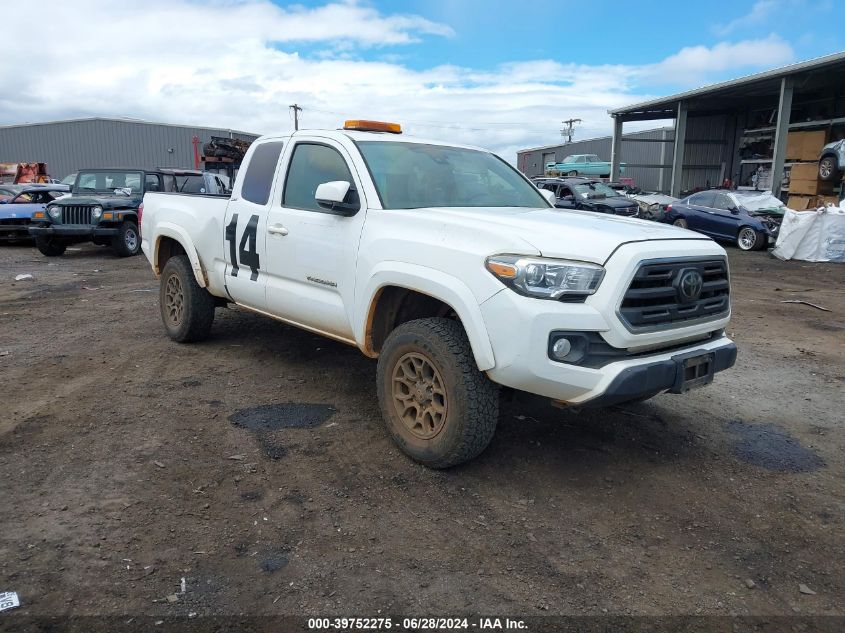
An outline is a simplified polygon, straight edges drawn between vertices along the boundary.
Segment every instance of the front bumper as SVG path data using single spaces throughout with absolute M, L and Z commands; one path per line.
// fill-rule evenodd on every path
M 95 226 L 65 225 L 52 225 L 48 227 L 29 227 L 29 234 L 35 237 L 71 237 L 75 238 L 84 237 L 111 237 L 118 234 L 118 228 L 111 228 Z
M 674 244 L 655 242 L 631 243 L 621 246 L 613 257 L 605 263 L 606 275 L 598 291 L 584 303 L 569 303 L 524 297 L 508 289 L 504 289 L 481 304 L 481 310 L 495 359 L 495 366 L 487 371 L 489 378 L 502 385 L 576 405 L 591 403 L 606 404 L 650 396 L 674 388 L 678 373 L 678 361 L 680 357 L 712 354 L 713 373 L 726 369 L 734 363 L 737 348 L 728 337 L 720 333 L 729 322 L 729 314 L 708 321 L 680 324 L 638 332 L 629 331 L 617 317 L 617 309 L 639 263 L 658 254 L 670 257 L 717 257 L 721 254 L 710 241 L 689 240 Z M 602 366 L 585 366 L 552 360 L 549 354 L 550 334 L 557 331 L 595 333 L 621 354 Z

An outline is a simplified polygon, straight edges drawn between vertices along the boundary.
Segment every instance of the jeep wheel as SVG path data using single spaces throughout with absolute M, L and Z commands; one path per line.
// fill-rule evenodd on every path
M 67 244 L 51 237 L 46 237 L 38 236 L 35 240 L 37 249 L 44 255 L 49 257 L 60 256 L 64 253 L 67 247 Z
M 749 227 L 742 227 L 739 232 L 737 238 L 737 244 L 740 249 L 744 251 L 751 251 L 759 248 L 764 241 L 762 234 Z
M 118 233 L 112 238 L 112 246 L 119 257 L 125 257 L 137 255 L 140 251 L 141 242 L 138 227 L 133 221 L 124 221 L 118 229 Z
M 178 342 L 194 342 L 208 338 L 214 317 L 215 299 L 208 291 L 197 284 L 194 274 L 187 256 L 182 255 L 168 259 L 161 276 L 159 300 L 162 320 L 169 337 Z
M 831 156 L 826 156 L 819 161 L 818 175 L 820 180 L 826 181 L 830 181 L 834 180 L 838 170 L 835 158 Z
M 377 388 L 380 407 L 389 433 L 398 446 L 413 459 L 431 468 L 446 468 L 471 460 L 486 448 L 493 436 L 498 418 L 498 387 L 477 368 L 467 336 L 460 323 L 446 318 L 426 318 L 403 323 L 389 335 L 379 357 L 377 371 Z

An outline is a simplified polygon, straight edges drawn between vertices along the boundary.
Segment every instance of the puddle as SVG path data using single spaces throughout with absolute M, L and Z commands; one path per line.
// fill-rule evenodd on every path
M 331 405 L 302 403 L 285 403 L 281 404 L 265 405 L 239 410 L 229 417 L 230 422 L 237 426 L 256 431 L 269 431 L 287 428 L 312 428 L 322 425 L 336 412 Z
M 739 438 L 733 449 L 734 455 L 743 461 L 772 471 L 796 473 L 814 471 L 826 465 L 824 460 L 814 452 L 804 447 L 783 429 L 771 423 L 761 424 L 749 424 L 741 420 L 735 420 L 727 423 L 727 430 Z

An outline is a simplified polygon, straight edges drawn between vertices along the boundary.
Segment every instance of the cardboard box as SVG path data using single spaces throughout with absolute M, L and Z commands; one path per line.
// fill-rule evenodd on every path
M 799 180 L 814 180 L 818 178 L 818 163 L 804 163 L 792 165 L 790 172 L 790 179 Z
M 833 182 L 825 181 L 820 181 L 816 179 L 810 180 L 795 179 L 794 177 L 790 179 L 789 188 L 789 194 L 795 194 L 816 195 L 820 194 L 827 195 L 833 193 Z
M 814 210 L 828 203 L 838 205 L 838 200 L 836 196 L 812 196 L 790 195 L 787 200 L 787 208 L 798 211 L 809 210 Z
M 826 144 L 827 134 L 826 130 L 815 130 L 813 131 L 789 132 L 787 137 L 786 156 L 786 160 L 813 161 L 818 160 L 821 149 Z
M 811 196 L 789 195 L 787 202 L 787 207 L 793 210 L 800 211 L 816 207 L 810 207 L 815 197 Z

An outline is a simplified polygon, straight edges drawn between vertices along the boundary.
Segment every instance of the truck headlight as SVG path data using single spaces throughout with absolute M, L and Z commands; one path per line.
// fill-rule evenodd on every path
M 537 257 L 530 257 L 515 255 L 499 255 L 486 258 L 486 268 L 506 285 L 521 294 L 528 296 L 549 299 L 583 298 L 596 292 L 605 272 L 602 266 L 594 264 Z
M 101 216 L 103 211 L 102 207 L 98 206 L 94 206 L 93 208 L 92 206 L 92 217 L 95 219 L 99 219 Z
M 49 216 L 57 221 L 61 215 L 61 207 L 57 205 L 51 206 L 47 209 Z

